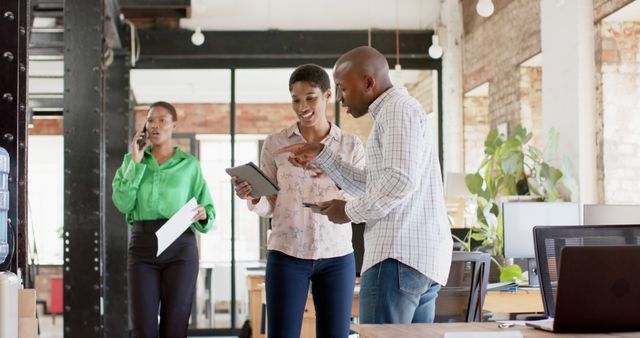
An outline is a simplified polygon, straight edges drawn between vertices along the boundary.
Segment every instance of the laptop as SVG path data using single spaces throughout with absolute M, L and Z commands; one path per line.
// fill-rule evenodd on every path
M 638 312 L 640 308 L 640 246 L 567 246 L 562 249 L 559 270 L 558 285 L 555 306 L 555 318 L 527 323 L 525 325 L 544 330 L 561 333 L 582 333 L 607 332 L 640 331 L 640 316 Z

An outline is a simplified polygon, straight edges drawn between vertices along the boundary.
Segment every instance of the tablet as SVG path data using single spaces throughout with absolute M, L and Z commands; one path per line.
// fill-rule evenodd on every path
M 315 213 L 320 213 L 322 212 L 322 208 L 319 206 L 313 203 L 309 203 L 303 202 L 303 207 L 310 208 L 311 211 Z
M 251 195 L 255 197 L 271 195 L 275 194 L 280 190 L 276 183 L 269 179 L 263 171 L 252 162 L 248 162 L 248 163 L 235 167 L 224 169 L 231 176 L 236 176 L 239 180 L 248 182 L 252 187 L 252 191 Z

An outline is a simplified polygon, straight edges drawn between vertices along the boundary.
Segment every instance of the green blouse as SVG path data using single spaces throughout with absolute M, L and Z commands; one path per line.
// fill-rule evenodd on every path
M 159 165 L 148 146 L 140 163 L 134 163 L 131 153 L 126 154 L 121 167 L 117 170 L 112 184 L 113 190 L 112 199 L 116 207 L 122 212 L 126 214 L 126 220 L 129 225 L 138 220 L 145 220 L 168 219 L 193 197 L 206 209 L 207 219 L 191 224 L 192 228 L 205 234 L 211 227 L 215 218 L 215 209 L 205 180 L 202 174 L 199 162 L 196 158 L 183 152 L 180 148 L 175 147 L 175 154 L 161 165 Z

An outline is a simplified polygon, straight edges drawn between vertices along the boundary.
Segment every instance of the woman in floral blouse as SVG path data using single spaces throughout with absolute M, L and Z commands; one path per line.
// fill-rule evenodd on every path
M 334 182 L 317 168 L 300 169 L 288 162 L 288 154 L 273 155 L 272 152 L 285 146 L 302 142 L 321 142 L 341 156 L 343 160 L 360 167 L 364 166 L 364 148 L 357 137 L 343 132 L 326 118 L 326 107 L 332 96 L 329 77 L 325 70 L 318 65 L 307 64 L 298 67 L 291 75 L 289 83 L 293 109 L 299 120 L 287 128 L 266 138 L 261 155 L 261 168 L 265 174 L 278 183 L 280 190 L 277 195 L 259 198 L 251 195 L 251 186 L 232 177 L 237 196 L 248 201 L 249 209 L 264 217 L 272 217 L 272 231 L 269 238 L 266 277 L 268 331 L 269 337 L 299 337 L 310 282 L 316 313 L 316 322 L 317 337 L 348 337 L 355 277 L 355 264 L 351 239 L 351 223 L 336 224 L 329 221 L 327 217 L 304 207 L 302 203 L 313 203 L 335 199 L 344 199 L 348 198 Z

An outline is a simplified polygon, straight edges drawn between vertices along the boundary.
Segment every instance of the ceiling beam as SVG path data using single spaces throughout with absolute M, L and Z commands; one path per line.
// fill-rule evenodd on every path
M 140 30 L 141 56 L 135 68 L 259 68 L 292 67 L 305 63 L 314 63 L 327 67 L 332 67 L 338 57 L 347 51 L 358 46 L 367 45 L 367 31 L 204 31 L 205 41 L 202 46 L 196 46 L 191 43 L 192 30 Z M 431 59 L 427 52 L 433 31 L 400 31 L 400 63 L 404 69 L 441 69 L 441 59 Z M 396 62 L 396 31 L 372 31 L 372 46 L 377 49 L 386 56 L 392 68 Z
M 63 17 L 63 0 L 30 0 L 31 14 L 32 18 L 35 17 Z
M 151 17 L 156 18 L 162 17 L 169 18 L 185 18 L 190 17 L 191 4 L 191 0 L 119 0 L 120 6 L 123 14 L 128 18 L 147 18 Z

